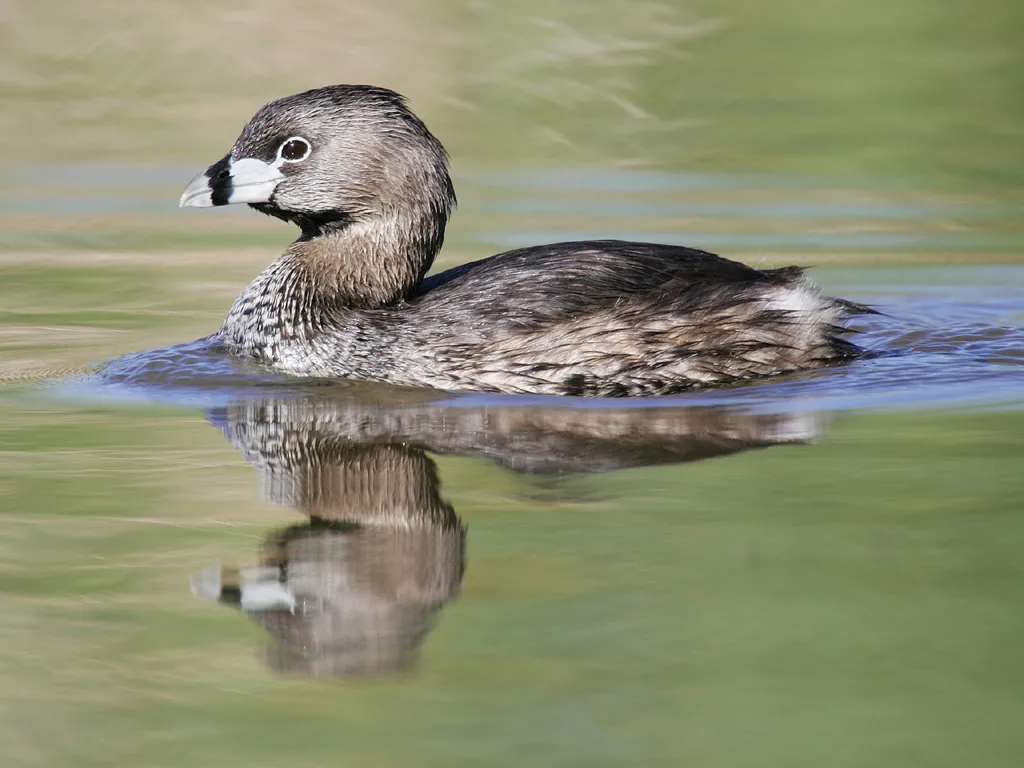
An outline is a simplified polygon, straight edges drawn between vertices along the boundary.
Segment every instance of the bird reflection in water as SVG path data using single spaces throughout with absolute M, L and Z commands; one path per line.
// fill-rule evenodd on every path
M 211 420 L 258 471 L 265 500 L 304 512 L 309 521 L 274 532 L 264 540 L 259 567 L 235 570 L 212 567 L 192 576 L 194 593 L 238 607 L 264 626 L 273 639 L 267 662 L 276 671 L 317 677 L 401 673 L 413 669 L 420 648 L 440 609 L 458 596 L 466 562 L 466 528 L 441 495 L 437 466 L 425 452 L 487 457 L 516 472 L 550 475 L 694 461 L 772 445 L 808 442 L 820 432 L 820 417 L 814 414 L 757 415 L 713 407 L 579 408 L 507 405 L 454 405 L 411 393 L 406 401 L 372 390 L 349 387 L 314 395 L 244 399 L 210 413 Z

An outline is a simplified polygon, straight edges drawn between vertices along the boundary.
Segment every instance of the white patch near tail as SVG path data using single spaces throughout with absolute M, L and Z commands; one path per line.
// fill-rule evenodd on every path
M 797 321 L 802 335 L 820 333 L 821 326 L 834 325 L 840 320 L 841 308 L 829 298 L 822 295 L 817 287 L 807 279 L 776 290 L 767 298 L 765 305 L 768 310 L 786 312 Z

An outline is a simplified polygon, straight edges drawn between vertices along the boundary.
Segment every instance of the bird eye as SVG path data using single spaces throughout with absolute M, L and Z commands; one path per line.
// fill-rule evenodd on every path
M 300 137 L 291 137 L 282 144 L 279 150 L 279 156 L 284 160 L 290 162 L 297 162 L 305 159 L 311 151 L 311 147 L 308 141 Z

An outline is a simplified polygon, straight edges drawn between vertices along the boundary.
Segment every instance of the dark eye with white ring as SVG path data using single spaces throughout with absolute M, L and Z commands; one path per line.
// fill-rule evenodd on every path
M 311 150 L 311 146 L 309 142 L 303 138 L 295 136 L 285 140 L 280 147 L 278 155 L 281 159 L 287 162 L 298 162 L 304 160 L 309 154 Z

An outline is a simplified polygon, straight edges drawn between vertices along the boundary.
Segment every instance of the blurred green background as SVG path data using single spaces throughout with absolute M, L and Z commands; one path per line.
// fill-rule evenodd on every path
M 8 249 L 71 247 L 107 248 L 232 246 L 279 242 L 282 229 L 256 218 L 173 211 L 178 190 L 193 173 L 222 155 L 259 104 L 286 94 L 334 82 L 370 82 L 402 91 L 450 150 L 463 208 L 452 224 L 450 258 L 463 258 L 506 232 L 609 229 L 609 208 L 616 228 L 685 238 L 716 233 L 726 249 L 751 252 L 805 250 L 886 250 L 948 253 L 966 247 L 1002 256 L 1019 250 L 1024 202 L 1024 53 L 1018 43 L 1024 8 L 1011 0 L 983 0 L 971 6 L 922 0 L 715 1 L 475 2 L 387 0 L 377 3 L 293 1 L 125 3 L 101 0 L 89 4 L 8 2 L 5 41 L 0 51 L 4 103 L 0 125 L 5 144 L 0 244 Z M 736 206 L 779 202 L 780 186 L 790 207 L 759 212 L 753 225 L 735 214 Z
M 826 173 L 933 189 L 1020 190 L 1024 163 L 1024 53 L 1018 45 L 1024 10 L 1013 0 L 982 0 L 970 6 L 921 0 L 780 0 L 771 4 L 747 0 L 544 2 L 477 2 L 386 0 L 375 4 L 294 1 L 126 3 L 98 0 L 92 3 L 7 3 L 2 131 L 11 144 L 7 162 L 193 163 L 222 151 L 257 105 L 287 93 L 334 82 L 370 82 L 404 92 L 451 149 L 459 167 L 540 167 L 603 163 L 703 172 Z

